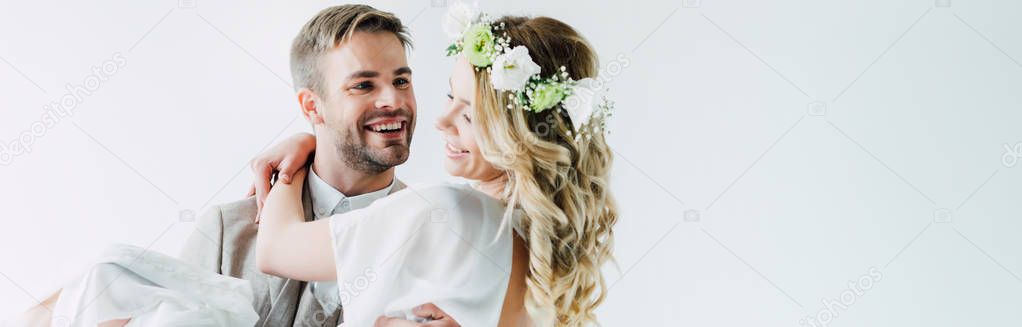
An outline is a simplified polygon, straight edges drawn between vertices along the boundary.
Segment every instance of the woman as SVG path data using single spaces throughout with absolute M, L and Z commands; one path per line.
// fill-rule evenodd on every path
M 366 266 L 380 266 L 375 257 L 397 254 L 406 260 L 376 272 L 383 282 L 409 286 L 402 278 L 422 278 L 443 288 L 466 282 L 459 277 L 431 279 L 446 272 L 444 265 L 457 265 L 449 270 L 463 273 L 467 266 L 488 264 L 477 260 L 468 264 L 450 260 L 460 248 L 456 245 L 436 247 L 431 243 L 443 238 L 444 228 L 428 224 L 437 207 L 445 207 L 445 222 L 458 225 L 457 234 L 478 241 L 492 241 L 472 244 L 475 251 L 502 258 L 514 258 L 505 291 L 502 276 L 470 279 L 471 289 L 486 289 L 483 295 L 436 292 L 416 298 L 417 288 L 389 289 L 389 296 L 410 297 L 408 303 L 432 302 L 464 325 L 494 325 L 479 310 L 498 314 L 501 325 L 515 325 L 531 320 L 535 325 L 581 325 L 595 320 L 593 312 L 606 293 L 600 267 L 609 257 L 616 210 L 607 184 L 612 154 L 600 132 L 606 115 L 597 108 L 596 112 L 578 112 L 578 102 L 590 88 L 577 87 L 593 80 L 570 81 L 595 77 L 597 69 L 595 54 L 585 40 L 569 26 L 552 18 L 505 17 L 491 21 L 475 19 L 464 28 L 464 36 L 449 51 L 457 56 L 445 112 L 435 124 L 445 139 L 447 156 L 444 166 L 449 174 L 475 181 L 471 186 L 427 186 L 399 192 L 366 208 L 314 222 L 303 221 L 299 185 L 275 185 L 267 198 L 262 217 L 258 244 L 260 265 L 267 272 L 297 279 L 338 279 L 340 285 L 349 280 L 348 275 Z M 355 298 L 344 304 L 346 322 L 373 314 L 394 299 L 380 298 Z M 304 158 L 313 150 L 298 146 L 315 142 L 294 142 L 288 158 Z M 499 307 L 472 305 L 495 296 L 504 298 Z M 496 222 L 510 224 L 515 231 L 508 241 Z M 408 248 L 395 244 L 380 247 L 379 243 L 400 243 L 410 240 Z M 300 180 L 303 172 L 284 171 Z M 415 256 L 436 256 L 424 261 L 414 260 Z M 296 257 L 294 253 L 309 253 L 307 257 Z M 414 271 L 405 274 L 387 269 Z M 264 162 L 281 162 L 277 157 Z

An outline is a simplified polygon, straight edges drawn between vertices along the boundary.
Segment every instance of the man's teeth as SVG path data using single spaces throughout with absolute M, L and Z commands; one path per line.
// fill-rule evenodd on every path
M 402 124 L 401 122 L 392 122 L 394 123 L 380 124 L 370 126 L 371 130 L 376 131 L 374 132 L 389 131 L 393 131 L 398 130 L 401 128 Z

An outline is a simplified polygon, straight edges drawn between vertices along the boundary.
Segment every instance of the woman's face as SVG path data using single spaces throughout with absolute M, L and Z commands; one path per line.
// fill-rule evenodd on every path
M 459 56 L 450 79 L 450 90 L 443 114 L 439 118 L 436 123 L 436 127 L 442 134 L 446 156 L 444 167 L 451 175 L 479 181 L 488 181 L 501 177 L 502 173 L 484 158 L 478 146 L 472 124 L 472 114 L 476 90 L 474 69 L 464 56 Z

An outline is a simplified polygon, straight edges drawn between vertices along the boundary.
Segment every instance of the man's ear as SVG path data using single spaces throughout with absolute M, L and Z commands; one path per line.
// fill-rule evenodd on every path
M 307 88 L 302 88 L 297 93 L 298 100 L 300 104 L 301 110 L 307 121 L 314 125 L 322 124 L 324 120 L 319 106 L 321 101 L 311 89 Z

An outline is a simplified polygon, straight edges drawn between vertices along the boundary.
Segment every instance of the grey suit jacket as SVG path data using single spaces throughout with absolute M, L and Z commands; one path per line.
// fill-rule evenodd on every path
M 257 214 L 257 206 L 254 196 L 245 199 L 211 207 L 198 220 L 194 230 L 186 242 L 180 255 L 182 260 L 220 274 L 243 279 L 250 281 L 255 296 L 253 305 L 260 318 L 256 326 L 337 326 L 341 321 L 341 309 L 330 312 L 326 312 L 316 299 L 306 282 L 273 276 L 260 272 L 256 264 L 255 242 L 258 228 L 254 221 Z M 306 221 L 314 220 L 307 180 L 303 189 L 303 203 Z M 405 188 L 404 184 L 395 179 L 391 194 Z

